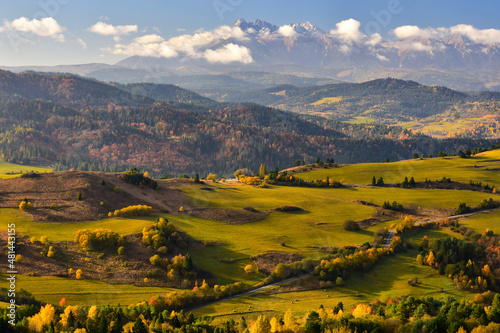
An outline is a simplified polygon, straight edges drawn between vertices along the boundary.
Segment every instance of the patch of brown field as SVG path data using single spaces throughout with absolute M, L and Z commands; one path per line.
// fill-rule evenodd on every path
M 57 276 L 76 280 L 76 274 L 68 274 L 68 269 L 72 267 L 74 271 L 81 269 L 83 273 L 83 278 L 103 281 L 113 284 L 131 284 L 142 285 L 145 277 L 149 279 L 148 285 L 183 288 L 190 288 L 194 282 L 187 284 L 180 281 L 173 281 L 168 278 L 166 271 L 150 264 L 149 258 L 156 254 L 163 258 L 170 258 L 179 253 L 178 248 L 171 254 L 167 255 L 143 246 L 141 234 L 125 236 L 125 255 L 117 255 L 117 249 L 103 249 L 91 251 L 84 250 L 73 242 L 51 242 L 47 245 L 43 244 L 38 241 L 33 245 L 28 238 L 20 237 L 16 239 L 16 253 L 23 255 L 22 263 L 16 263 L 16 269 L 19 274 L 35 276 Z M 0 245 L 4 248 L 7 238 L 6 231 L 0 231 Z M 50 245 L 55 249 L 55 256 L 49 259 L 46 255 Z M 0 269 L 6 271 L 8 264 L 6 260 L 0 263 Z M 211 278 L 205 274 L 200 278 Z
M 251 258 L 256 264 L 259 271 L 266 275 L 270 275 L 276 266 L 280 263 L 285 264 L 289 264 L 303 259 L 302 255 L 290 253 L 275 252 L 271 252 L 256 256 Z
M 209 220 L 213 220 L 223 222 L 230 224 L 242 224 L 259 221 L 265 219 L 272 211 L 260 211 L 253 209 L 249 208 L 237 209 L 226 209 L 208 208 L 206 209 L 194 209 L 187 212 L 191 215 L 201 218 Z
M 168 182 L 160 181 L 160 190 L 154 190 L 148 186 L 142 187 L 130 184 L 120 179 L 118 175 L 108 174 L 101 172 L 64 171 L 52 173 L 41 173 L 39 177 L 31 178 L 17 178 L 0 180 L 0 208 L 17 208 L 22 200 L 26 198 L 32 203 L 34 208 L 27 212 L 34 220 L 48 221 L 65 220 L 81 221 L 86 220 L 95 220 L 107 216 L 108 212 L 123 208 L 128 206 L 141 204 L 152 206 L 155 211 L 168 211 L 177 212 L 180 206 L 184 205 L 185 201 L 182 193 Z M 78 191 L 82 193 L 82 200 L 77 200 Z M 114 191 L 115 185 L 121 189 L 118 193 Z M 99 185 L 103 179 L 106 185 Z M 55 208 L 50 207 L 54 204 Z
M 193 209 L 187 212 L 190 215 L 205 219 L 223 222 L 230 224 L 244 224 L 263 220 L 271 213 L 275 211 L 292 213 L 295 212 L 303 212 L 302 208 L 294 206 L 281 206 L 274 209 L 266 210 L 258 210 L 251 207 L 246 207 L 242 209 L 227 209 L 215 208 L 197 209 Z

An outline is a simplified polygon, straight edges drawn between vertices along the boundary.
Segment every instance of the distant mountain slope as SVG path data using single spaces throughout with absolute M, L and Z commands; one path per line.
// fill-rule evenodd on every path
M 310 115 L 303 116 L 254 104 L 226 104 L 212 101 L 196 94 L 174 86 L 147 84 L 137 84 L 126 86 L 114 85 L 67 75 L 1 72 L 0 77 L 0 153 L 7 162 L 53 165 L 55 169 L 69 169 L 116 171 L 134 167 L 148 170 L 153 175 L 215 172 L 221 175 L 230 175 L 237 169 L 246 167 L 256 171 L 262 162 L 270 168 L 284 168 L 298 161 L 312 162 L 318 157 L 324 159 L 332 157 L 341 162 L 381 161 L 387 158 L 394 160 L 411 157 L 414 152 L 436 154 L 439 150 L 452 151 L 466 147 L 492 145 L 489 140 L 437 140 L 397 127 L 349 124 Z M 410 90 L 414 83 L 396 82 L 402 90 Z M 376 83 L 368 83 L 370 89 L 376 90 Z
M 137 105 L 148 102 L 142 97 L 136 98 L 131 94 L 108 84 L 72 75 L 56 74 L 44 74 L 32 72 L 25 72 L 16 74 L 6 71 L 0 71 L 0 93 L 7 94 L 16 94 L 29 99 L 40 99 L 55 102 L 66 106 L 97 105 L 101 105 L 106 102 L 109 103 L 131 105 Z
M 284 85 L 262 90 L 255 90 L 249 93 L 234 93 L 227 96 L 224 100 L 236 102 L 252 102 L 302 113 L 326 113 L 340 119 L 348 119 L 355 116 L 363 115 L 381 119 L 393 118 L 398 119 L 422 118 L 441 113 L 459 103 L 473 98 L 472 96 L 443 87 L 424 86 L 412 81 L 406 81 L 394 79 L 380 79 L 358 84 L 344 83 L 331 85 L 304 87 L 299 87 L 288 85 Z

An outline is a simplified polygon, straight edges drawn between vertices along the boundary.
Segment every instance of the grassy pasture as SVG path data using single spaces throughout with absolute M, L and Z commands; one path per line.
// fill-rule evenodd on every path
M 346 165 L 338 168 L 317 170 L 298 174 L 298 177 L 308 180 L 324 179 L 328 176 L 331 179 L 339 180 L 343 179 L 346 183 L 361 184 L 371 184 L 372 177 L 376 175 L 376 178 L 383 177 L 385 183 L 401 183 L 405 177 L 414 177 L 417 182 L 425 181 L 426 178 L 430 180 L 439 180 L 445 177 L 450 178 L 454 181 L 469 183 L 470 179 L 476 182 L 480 181 L 484 184 L 488 183 L 496 186 L 500 186 L 500 173 L 496 171 L 500 170 L 500 150 L 493 151 L 482 153 L 470 158 L 464 159 L 453 157 L 408 160 L 390 163 L 366 163 L 350 165 Z
M 269 317 L 274 316 L 281 317 L 286 310 L 291 309 L 296 316 L 304 316 L 312 310 L 317 309 L 322 305 L 327 308 L 333 308 L 340 300 L 344 305 L 344 309 L 350 310 L 352 306 L 362 303 L 368 303 L 375 299 L 380 299 L 384 301 L 406 295 L 421 296 L 432 296 L 438 298 L 450 296 L 460 299 L 472 299 L 474 294 L 457 290 L 451 280 L 445 277 L 438 275 L 436 271 L 427 266 L 421 266 L 415 261 L 418 250 L 409 250 L 385 259 L 368 272 L 360 274 L 354 274 L 347 278 L 344 286 L 325 289 L 279 293 L 268 291 L 221 302 L 196 310 L 194 315 L 217 315 L 217 320 L 231 318 L 238 319 L 243 315 L 248 320 L 252 320 L 263 313 Z M 416 276 L 420 278 L 421 284 L 412 288 L 408 283 L 408 279 Z M 248 306 L 252 307 L 248 311 Z
M 96 221 L 70 222 L 71 221 L 61 222 L 46 222 L 32 221 L 22 212 L 16 209 L 0 209 L 0 216 L 2 220 L 9 222 L 0 224 L 0 230 L 7 230 L 7 223 L 16 223 L 16 231 L 24 235 L 32 237 L 34 236 L 38 239 L 42 236 L 47 236 L 50 241 L 72 241 L 74 233 L 81 229 L 92 229 L 103 228 L 112 230 L 124 236 L 141 232 L 144 227 L 153 223 L 157 216 L 155 215 L 137 218 L 108 218 Z
M 22 288 L 27 290 L 34 295 L 37 300 L 54 304 L 58 304 L 62 297 L 66 298 L 68 305 L 114 305 L 119 304 L 123 305 L 136 304 L 142 301 L 148 301 L 152 297 L 168 293 L 176 290 L 171 288 L 149 287 L 141 287 L 129 285 L 112 285 L 104 282 L 93 280 L 70 280 L 58 277 L 32 277 L 24 275 L 17 275 L 16 280 L 16 288 Z M 7 287 L 6 275 L 0 275 L 0 287 Z
M 0 160 L 0 179 L 12 178 L 20 176 L 21 172 L 26 173 L 26 172 L 30 172 L 32 171 L 41 173 L 44 172 L 51 172 L 54 170 L 50 168 L 38 167 L 37 167 L 14 164 L 6 162 Z M 15 173 L 13 174 L 6 174 L 8 173 Z
M 488 228 L 492 230 L 496 233 L 500 233 L 500 210 L 495 210 L 495 211 L 476 214 L 465 218 L 459 223 L 479 233 L 481 233 Z
M 310 104 L 314 106 L 325 104 L 331 104 L 340 102 L 344 98 L 340 97 L 325 97 L 313 103 Z

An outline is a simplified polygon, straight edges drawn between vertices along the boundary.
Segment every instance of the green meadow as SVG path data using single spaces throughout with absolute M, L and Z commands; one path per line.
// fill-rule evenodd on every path
M 272 211 L 264 220 L 241 224 L 234 224 L 195 217 L 185 213 L 167 214 L 153 214 L 149 217 L 131 218 L 107 218 L 96 221 L 70 222 L 45 222 L 31 221 L 27 215 L 17 209 L 0 209 L 1 230 L 5 230 L 8 223 L 15 223 L 18 232 L 27 236 L 47 236 L 52 242 L 72 240 L 75 232 L 81 229 L 106 228 L 124 235 L 139 233 L 159 216 L 166 217 L 180 230 L 196 241 L 208 241 L 213 245 L 195 246 L 188 250 L 195 266 L 213 276 L 212 283 L 227 284 L 240 281 L 247 287 L 258 284 L 266 277 L 260 273 L 247 274 L 244 269 L 245 265 L 254 264 L 252 257 L 271 252 L 292 253 L 317 260 L 327 255 L 319 248 L 347 245 L 357 245 L 372 241 L 377 229 L 402 221 L 397 219 L 378 223 L 366 229 L 354 232 L 342 230 L 342 225 L 347 220 L 361 221 L 372 217 L 376 212 L 374 207 L 359 202 L 363 201 L 379 205 L 386 201 L 394 201 L 418 211 L 440 215 L 453 212 L 461 202 L 474 207 L 484 199 L 495 198 L 496 194 L 472 191 L 415 189 L 362 186 L 371 183 L 372 176 L 383 177 L 386 183 L 401 182 L 405 176 L 414 177 L 416 181 L 437 180 L 445 177 L 464 182 L 472 181 L 500 185 L 500 177 L 495 170 L 500 167 L 500 151 L 482 153 L 469 159 L 449 158 L 420 159 L 390 163 L 348 165 L 332 169 L 325 169 L 299 174 L 302 178 L 310 180 L 330 178 L 361 186 L 341 188 L 306 188 L 287 186 L 270 186 L 262 188 L 231 182 L 200 185 L 183 185 L 180 189 L 189 202 L 186 206 L 194 208 L 240 209 L 250 207 L 264 211 L 283 206 L 299 206 L 303 211 L 286 212 Z M 376 298 L 386 300 L 406 295 L 463 298 L 470 299 L 474 295 L 457 290 L 450 279 L 440 276 L 433 269 L 416 263 L 417 249 L 423 236 L 427 235 L 431 241 L 439 238 L 460 236 L 446 230 L 417 229 L 404 236 L 403 241 L 413 244 L 413 248 L 409 248 L 384 259 L 368 272 L 351 274 L 343 286 L 317 290 L 283 292 L 275 288 L 248 296 L 226 300 L 196 310 L 196 315 L 215 315 L 218 319 L 230 317 L 238 318 L 243 315 L 251 319 L 261 314 L 280 316 L 289 308 L 301 316 L 320 306 L 333 307 L 341 300 L 347 309 L 356 304 L 369 302 Z M 18 275 L 18 286 L 32 292 L 38 300 L 56 303 L 64 296 L 71 305 L 133 304 L 167 292 L 173 289 L 124 285 L 110 285 L 102 281 L 84 280 L 71 280 L 55 277 L 33 277 Z M 480 232 L 488 228 L 495 230 L 500 218 L 500 210 L 466 217 L 460 223 Z M 408 278 L 418 277 L 422 283 L 414 287 L 408 284 Z M 2 277 L 0 287 L 6 285 L 6 280 Z
M 16 231 L 27 236 L 40 238 L 42 236 L 47 236 L 49 240 L 57 242 L 62 241 L 69 241 L 73 240 L 73 236 L 78 230 L 85 229 L 95 229 L 100 228 L 109 229 L 118 233 L 123 236 L 141 232 L 144 227 L 152 224 L 158 215 L 153 215 L 148 217 L 132 218 L 108 218 L 96 221 L 62 222 L 48 222 L 32 221 L 23 212 L 16 209 L 0 209 L 0 216 L 2 220 L 11 223 L 16 223 Z M 7 223 L 3 223 L 0 227 L 0 230 L 7 230 Z
M 339 181 L 343 179 L 345 183 L 358 184 L 370 184 L 374 175 L 376 178 L 383 177 L 385 183 L 401 183 L 405 177 L 414 177 L 415 181 L 422 182 L 426 179 L 431 180 L 440 180 L 444 177 L 449 178 L 454 181 L 458 181 L 467 183 L 471 180 L 475 182 L 489 183 L 491 185 L 496 186 L 500 186 L 500 173 L 497 172 L 500 168 L 500 150 L 492 151 L 478 154 L 470 158 L 447 157 L 441 158 L 431 158 L 408 160 L 390 163 L 367 163 L 348 165 L 344 165 L 338 168 L 326 169 L 322 169 L 309 172 L 299 173 L 297 176 L 306 180 L 326 179 L 328 177 Z
M 0 160 L 0 179 L 14 178 L 20 176 L 20 174 L 28 172 L 40 172 L 38 173 L 46 172 L 50 172 L 54 171 L 50 168 L 28 166 L 16 164 L 5 162 Z
M 112 285 L 101 281 L 93 280 L 78 280 L 47 276 L 39 277 L 34 277 L 23 275 L 16 275 L 16 287 L 25 289 L 34 295 L 37 300 L 54 304 L 58 304 L 62 298 L 66 298 L 68 305 L 114 305 L 119 304 L 127 306 L 131 304 L 136 304 L 143 301 L 148 301 L 151 297 L 165 294 L 176 290 L 171 288 L 149 287 L 141 287 L 129 285 Z M 7 287 L 6 275 L 0 275 L 0 287 Z
M 459 299 L 474 299 L 474 294 L 458 290 L 450 279 L 439 275 L 437 271 L 427 266 L 421 266 L 415 261 L 419 250 L 405 250 L 384 259 L 370 270 L 364 273 L 354 273 L 344 280 L 344 286 L 324 289 L 300 291 L 278 292 L 276 287 L 272 289 L 246 296 L 227 300 L 206 306 L 195 311 L 195 315 L 217 315 L 216 321 L 225 320 L 229 318 L 238 319 L 243 315 L 248 319 L 256 319 L 258 315 L 264 314 L 270 317 L 274 316 L 281 317 L 284 312 L 291 309 L 296 316 L 305 316 L 312 310 L 317 309 L 322 305 L 326 308 L 332 308 L 339 302 L 343 303 L 345 310 L 360 303 L 368 303 L 376 299 L 385 301 L 407 295 L 420 296 L 432 296 L 438 298 L 450 296 Z M 427 235 L 430 241 L 444 237 L 455 236 L 455 234 L 445 230 L 419 230 L 403 241 L 412 240 L 416 241 Z M 418 277 L 421 283 L 416 286 L 410 286 L 407 279 Z

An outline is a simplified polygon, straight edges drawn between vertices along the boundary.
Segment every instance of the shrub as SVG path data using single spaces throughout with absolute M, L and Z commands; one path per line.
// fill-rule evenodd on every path
M 77 195 L 77 199 L 78 201 L 82 200 L 82 193 L 79 191 Z
M 249 264 L 245 266 L 244 269 L 247 274 L 251 274 L 254 273 L 254 269 L 253 265 Z
M 148 283 L 149 281 L 149 280 L 146 276 L 143 281 L 145 282 L 143 283 Z
M 113 216 L 117 217 L 118 216 L 140 216 L 147 215 L 151 214 L 152 210 L 152 206 L 142 205 L 136 205 L 132 206 L 129 206 L 113 212 Z M 110 216 L 109 213 L 108 216 Z
M 184 212 L 184 209 L 182 205 L 179 209 L 179 212 Z
M 33 207 L 31 203 L 32 202 L 26 202 L 28 201 L 24 200 L 20 203 L 19 208 L 19 209 L 24 211 L 31 210 Z
M 100 185 L 105 186 L 106 182 L 105 184 L 105 180 L 101 180 Z
M 53 247 L 54 246 L 50 246 L 48 251 L 47 253 L 47 257 L 51 258 L 55 256 L 55 251 Z
M 359 226 L 355 221 L 348 219 L 350 220 L 346 220 L 343 225 L 343 229 L 347 231 L 355 231 L 359 230 Z
M 21 254 L 17 254 L 15 258 L 15 262 L 17 263 L 21 263 L 23 260 L 23 256 Z
M 124 246 L 120 246 L 117 251 L 117 252 L 119 255 L 123 255 L 125 254 L 125 250 Z
M 217 182 L 218 180 L 218 175 L 216 174 L 210 174 L 205 178 L 208 180 L 212 180 L 213 182 Z
M 35 238 L 34 236 L 30 238 L 30 242 L 33 244 L 37 243 L 36 242 L 36 236 Z
M 120 190 L 119 186 L 115 186 L 114 189 L 115 192 L 118 193 L 120 192 Z
M 159 255 L 155 255 L 153 256 L 149 259 L 150 263 L 154 266 L 160 266 L 160 265 L 162 261 L 162 260 Z
M 48 245 L 49 243 L 47 236 L 43 236 L 40 238 L 40 242 L 45 245 Z
M 82 279 L 83 277 L 83 273 L 81 269 L 78 269 L 76 272 L 76 279 Z
M 104 204 L 104 202 L 100 202 L 100 206 L 103 206 Z
M 77 231 L 74 236 L 74 242 L 82 247 L 82 248 L 89 249 L 110 248 L 115 247 L 120 244 L 123 240 L 118 233 L 111 231 L 111 230 L 99 228 L 100 229 L 92 230 L 86 229 Z
M 338 286 L 342 286 L 344 283 L 343 279 L 341 278 L 343 277 L 338 276 L 340 277 L 337 277 L 335 284 Z
M 73 268 L 69 268 L 68 273 L 70 275 L 75 273 L 74 269 Z

